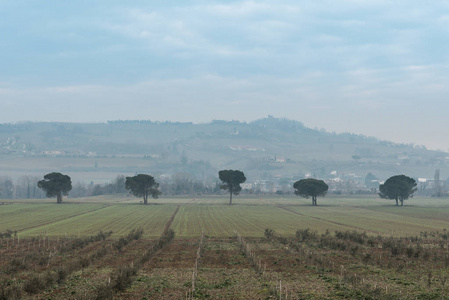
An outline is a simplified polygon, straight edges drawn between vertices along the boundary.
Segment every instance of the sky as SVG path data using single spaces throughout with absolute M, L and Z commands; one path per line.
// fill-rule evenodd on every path
M 350 132 L 402 143 L 411 143 L 445 151 L 449 150 L 449 1 L 324 0 L 320 1 L 285 0 L 267 1 L 120 1 L 0 0 L 0 124 L 27 121 L 101 122 L 109 120 L 143 120 L 205 123 L 214 120 L 236 120 L 249 122 L 269 115 L 300 121 L 306 126 L 334 132 Z

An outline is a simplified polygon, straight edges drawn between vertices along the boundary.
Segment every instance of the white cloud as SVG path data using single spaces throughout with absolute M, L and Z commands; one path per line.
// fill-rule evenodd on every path
M 300 5 L 296 4 L 284 4 L 280 1 L 272 2 L 274 1 L 257 1 L 259 2 L 251 1 L 245 1 L 241 2 L 222 4 L 209 5 L 201 6 L 196 6 L 194 9 L 202 13 L 206 12 L 206 13 L 215 15 L 219 15 L 230 18 L 245 18 L 257 16 L 261 14 L 296 14 L 301 11 Z

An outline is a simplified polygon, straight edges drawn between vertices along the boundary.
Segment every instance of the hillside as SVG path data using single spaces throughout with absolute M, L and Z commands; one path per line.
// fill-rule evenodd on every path
M 133 174 L 137 172 L 146 172 L 161 176 L 184 172 L 192 174 L 201 180 L 212 180 L 220 169 L 242 169 L 251 181 L 261 180 L 302 178 L 307 174 L 323 178 L 339 177 L 362 181 L 368 172 L 375 174 L 381 180 L 394 174 L 403 173 L 416 177 L 432 178 L 436 168 L 440 168 L 443 179 L 449 163 L 446 159 L 447 153 L 428 150 L 421 146 L 398 144 L 369 137 L 347 133 L 339 134 L 308 128 L 298 121 L 269 117 L 248 123 L 235 121 L 215 121 L 205 124 L 141 121 L 111 121 L 107 123 L 82 124 L 78 123 L 24 123 L 0 125 L 0 139 L 1 175 L 6 175 L 14 178 L 26 174 L 41 176 L 46 172 L 57 170 L 69 173 L 78 181 L 107 181 L 119 174 Z

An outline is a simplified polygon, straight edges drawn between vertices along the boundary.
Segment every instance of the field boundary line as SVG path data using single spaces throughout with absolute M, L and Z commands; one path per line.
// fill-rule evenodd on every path
M 182 205 L 180 203 L 176 208 L 174 212 L 169 220 L 166 225 L 162 235 L 166 234 L 170 228 L 179 210 Z
M 201 260 L 201 255 L 203 251 L 204 239 L 205 234 L 203 229 L 199 242 L 199 245 L 197 250 L 196 261 L 195 259 L 194 269 L 192 275 L 192 284 L 191 291 L 192 293 L 195 292 L 195 288 L 198 275 L 198 271 Z
M 17 232 L 21 232 L 26 230 L 38 228 L 44 226 L 62 221 L 72 218 L 87 214 L 89 213 L 103 209 L 107 207 L 109 207 L 112 205 L 103 205 L 105 206 L 101 207 L 91 210 L 81 213 L 73 215 L 63 218 L 47 222 L 37 225 L 35 225 L 23 228 L 19 230 L 17 230 Z
M 390 211 L 386 212 L 384 211 L 380 211 L 373 209 L 361 207 L 357 208 L 362 208 L 370 212 L 381 213 L 387 215 L 391 215 L 397 217 L 407 217 L 412 219 L 427 221 L 431 221 L 448 222 L 448 219 L 443 217 L 439 218 L 432 218 L 432 216 L 424 216 L 426 217 L 419 215 L 410 215 L 404 214 L 399 211 Z M 446 207 L 434 207 L 437 208 L 448 208 Z
M 317 220 L 326 222 L 337 225 L 343 226 L 354 229 L 361 230 L 368 232 L 374 233 L 380 235 L 382 235 L 382 233 L 374 230 L 366 229 L 342 223 L 329 220 L 322 218 L 312 216 L 300 213 L 290 209 L 288 207 L 277 205 L 275 205 L 275 207 L 288 211 L 295 214 Z

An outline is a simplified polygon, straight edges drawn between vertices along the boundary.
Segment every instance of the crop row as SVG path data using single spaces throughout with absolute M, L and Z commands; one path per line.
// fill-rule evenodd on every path
M 44 237 L 27 239 L 21 241 L 17 238 L 12 239 L 10 244 L 8 239 L 2 255 L 8 260 L 2 260 L 6 265 L 1 269 L 1 272 L 10 275 L 20 271 L 36 269 L 36 264 L 42 266 L 49 264 L 51 259 L 68 252 L 83 248 L 91 244 L 99 241 L 103 241 L 113 233 L 111 232 L 104 233 L 100 231 L 98 234 L 83 238 L 67 239 L 59 239 L 51 241 L 47 238 L 42 238 Z
M 78 239 L 67 241 L 59 240 L 49 243 L 48 238 L 46 242 L 47 247 L 42 247 L 40 251 L 31 251 L 24 255 L 17 251 L 14 254 L 14 258 L 8 261 L 3 271 L 2 281 L 0 283 L 0 299 L 21 299 L 26 295 L 30 296 L 63 284 L 68 277 L 73 273 L 86 268 L 96 263 L 102 258 L 113 251 L 118 251 L 122 249 L 132 241 L 139 239 L 142 235 L 142 230 L 133 230 L 129 234 L 114 242 L 105 239 L 112 233 L 105 234 L 101 232 L 94 236 L 83 239 Z M 91 244 L 96 244 L 84 254 L 82 250 Z M 22 244 L 31 243 L 36 243 L 32 238 L 28 241 L 23 239 Z M 52 253 L 47 245 L 52 244 L 54 249 L 60 250 Z M 18 270 L 21 270 L 20 277 L 15 275 Z
M 295 237 L 284 237 L 267 228 L 265 232 L 266 239 L 297 257 L 297 265 L 314 271 L 320 279 L 330 284 L 335 294 L 345 297 L 354 298 L 395 298 L 401 295 L 407 295 L 412 298 L 431 298 L 437 295 L 444 295 L 447 291 L 446 283 L 449 278 L 448 259 L 448 248 L 446 235 L 436 232 L 426 233 L 421 236 L 398 238 L 378 236 L 374 237 L 354 231 L 350 231 L 319 234 L 308 229 L 298 230 Z
M 148 249 L 138 258 L 132 261 L 130 265 L 121 265 L 114 270 L 110 276 L 107 282 L 97 287 L 94 295 L 89 296 L 93 299 L 112 299 L 116 293 L 125 291 L 132 284 L 137 273 L 143 266 L 147 262 L 170 242 L 172 241 L 175 235 L 174 231 L 168 228 L 157 241 L 149 245 Z

